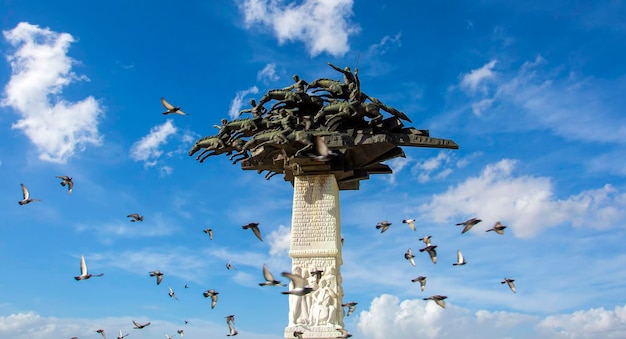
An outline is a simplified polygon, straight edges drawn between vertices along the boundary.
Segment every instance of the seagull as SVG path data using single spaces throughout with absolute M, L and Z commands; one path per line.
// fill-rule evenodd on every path
M 127 215 L 128 218 L 132 218 L 131 222 L 142 222 L 144 219 L 144 217 L 139 215 L 140 214 L 135 213 Z
M 255 235 L 259 240 L 263 241 L 260 231 L 258 227 L 259 223 L 251 222 L 253 223 L 249 223 L 241 227 L 244 229 L 251 229 Z
M 436 245 L 430 245 L 426 247 L 419 250 L 421 252 L 427 251 L 430 256 L 431 260 L 434 263 L 432 264 L 436 264 L 437 260 L 437 254 L 435 248 L 438 246 Z
M 415 264 L 414 257 L 415 257 L 412 252 L 411 248 L 409 248 L 404 255 L 405 259 L 407 259 L 411 264 L 411 265 L 415 267 L 416 266 Z
M 228 270 L 232 269 L 236 270 L 236 268 L 231 264 L 231 260 L 230 259 L 226 265 L 226 267 Z
M 432 296 L 427 298 L 423 298 L 423 300 L 432 300 L 436 302 L 436 304 L 440 306 L 445 309 L 445 303 L 444 299 L 448 298 L 447 297 L 447 296 L 438 295 L 434 295 Z
M 185 112 L 181 111 L 181 107 L 176 107 L 171 104 L 168 102 L 163 98 L 161 98 L 161 102 L 163 106 L 167 109 L 167 110 L 168 111 L 161 113 L 165 115 L 172 114 L 184 115 L 188 115 L 190 114 L 184 113 Z
M 457 250 L 457 262 L 452 264 L 455 266 L 465 265 L 467 263 L 464 258 L 460 250 Z
M 213 309 L 215 307 L 218 300 L 218 296 L 219 292 L 215 291 L 214 289 L 210 289 L 202 293 L 205 298 L 211 297 L 212 302 L 211 304 L 211 308 Z
M 178 299 L 175 294 L 175 293 L 171 287 L 172 286 L 168 286 L 169 290 L 169 293 L 168 293 L 170 297 L 176 300 L 178 300 Z
M 503 225 L 502 225 L 500 221 L 497 221 L 493 227 L 485 231 L 488 232 L 493 231 L 497 233 L 498 234 L 503 235 L 504 233 L 504 229 L 508 227 Z
M 151 323 L 152 322 L 148 322 L 144 324 L 137 323 L 136 321 L 132 320 L 133 323 L 135 327 L 133 328 L 136 329 L 141 329 L 150 325 Z
M 71 177 L 67 176 L 56 176 L 56 178 L 58 178 L 62 180 L 63 181 L 59 184 L 62 186 L 68 186 L 68 194 L 71 194 L 73 189 L 73 182 Z
M 203 230 L 203 232 L 209 235 L 210 240 L 214 239 L 213 238 L 213 230 L 211 228 L 207 228 Z
M 333 151 L 329 149 L 322 136 L 315 136 L 315 147 L 317 155 L 311 155 L 312 160 L 317 161 L 327 161 L 338 155 L 338 153 Z
M 280 292 L 283 294 L 290 294 L 299 296 L 303 296 L 313 291 L 313 289 L 308 285 L 306 280 L 302 277 L 298 275 L 287 272 L 282 272 L 282 276 L 289 278 L 293 284 L 293 288 L 291 290 L 284 292 L 286 291 Z
M 184 330 L 180 329 L 178 330 L 177 331 L 177 332 L 180 336 L 181 337 L 185 336 L 184 335 Z
M 508 278 L 504 278 L 504 280 L 500 283 L 502 284 L 507 283 L 510 288 L 512 292 L 516 293 L 516 290 L 514 282 L 516 280 Z
M 157 285 L 158 285 L 162 282 L 163 278 L 163 274 L 162 272 L 158 270 L 154 270 L 154 271 L 149 272 L 149 274 L 151 277 L 155 277 L 155 275 L 157 279 L 156 280 Z
M 229 334 L 226 335 L 228 336 L 234 336 L 238 334 L 238 332 L 234 327 L 232 323 L 227 323 L 227 324 L 229 328 Z
M 21 205 L 24 205 L 28 204 L 32 202 L 41 201 L 41 199 L 30 198 L 30 194 L 28 190 L 24 184 L 22 182 L 21 186 L 23 194 L 23 200 L 17 202 Z
M 99 329 L 94 332 L 99 333 L 100 333 L 104 339 L 106 339 L 106 334 L 104 330 L 103 329 Z
M 92 277 L 93 276 L 97 276 L 97 277 L 105 275 L 103 273 L 99 274 L 89 274 L 88 271 L 87 266 L 85 262 L 84 256 L 81 255 L 80 264 L 81 275 L 77 276 L 73 278 L 78 281 L 81 280 L 86 280 Z
M 235 316 L 233 315 L 229 315 L 224 318 L 226 318 L 226 322 L 227 324 L 230 323 L 235 324 Z
M 122 339 L 130 334 L 128 334 L 128 333 L 124 335 L 122 334 L 122 330 L 119 331 L 119 337 L 118 335 L 117 339 Z
M 419 282 L 420 284 L 421 291 L 424 291 L 426 283 L 426 277 L 424 276 L 418 276 L 417 278 L 410 280 L 415 283 L 415 282 Z
M 381 232 L 379 233 L 383 233 L 388 230 L 388 229 L 392 223 L 389 223 L 389 222 L 385 220 L 385 221 L 380 222 L 376 225 L 376 229 L 381 229 Z
M 275 280 L 273 276 L 269 270 L 266 264 L 264 264 L 263 267 L 263 274 L 265 281 L 266 282 L 260 283 L 259 282 L 259 286 L 286 286 L 286 284 L 281 284 L 281 282 L 277 280 Z
M 430 246 L 431 244 L 431 240 L 430 242 L 431 236 L 429 235 L 422 238 L 420 238 L 417 240 L 424 242 L 426 246 Z
M 352 334 L 351 334 L 346 330 L 342 328 L 337 328 L 336 330 L 340 332 L 341 332 L 341 336 L 337 336 L 336 338 L 348 338 L 352 337 Z
M 481 222 L 483 220 L 475 218 L 472 218 L 463 222 L 455 224 L 458 226 L 463 225 L 464 225 L 464 229 L 462 230 L 462 234 L 463 234 L 470 230 L 473 226 Z
M 408 224 L 410 228 L 414 231 L 416 230 L 415 221 L 414 219 L 405 219 L 401 222 L 404 223 Z
M 355 310 L 358 303 L 356 302 L 350 302 L 342 304 L 342 307 L 348 307 L 348 311 L 346 315 L 346 316 L 350 316 Z
M 294 331 L 293 334 L 294 337 L 298 339 L 303 339 L 302 334 L 303 336 L 303 332 L 299 331 Z

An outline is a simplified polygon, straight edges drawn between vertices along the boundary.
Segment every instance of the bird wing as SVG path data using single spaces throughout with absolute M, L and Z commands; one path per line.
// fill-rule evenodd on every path
M 230 323 L 227 323 L 231 335 L 235 333 L 235 329 L 233 325 L 229 322 Z
M 260 231 L 258 227 L 259 226 L 252 226 L 251 228 L 256 237 L 261 241 L 263 241 Z
M 73 189 L 73 180 L 69 180 L 67 181 L 68 185 L 68 193 L 71 193 Z
M 445 308 L 445 301 L 442 299 L 437 299 L 433 300 L 435 301 L 437 305 L 442 306 L 440 307 Z
M 265 264 L 263 266 L 263 275 L 265 280 L 269 282 L 273 282 L 274 280 L 273 276 Z
M 215 307 L 218 300 L 218 296 L 216 294 L 212 294 L 211 296 L 212 302 L 211 306 L 212 306 L 213 309 Z
M 170 110 L 174 109 L 175 107 L 168 102 L 162 97 L 161 100 L 162 105 L 167 109 Z
M 515 293 L 516 293 L 516 289 L 513 281 L 507 281 L 508 284 L 511 290 Z
M 24 201 L 25 200 L 29 199 L 29 192 L 25 185 L 22 182 L 21 186 L 23 194 Z
M 437 254 L 435 249 L 434 248 L 430 248 L 428 251 L 429 254 L 434 265 L 437 261 Z
M 303 288 L 307 283 L 307 281 L 302 277 L 298 275 L 287 272 L 282 272 L 282 276 L 289 278 L 292 281 L 294 288 Z
M 87 266 L 85 260 L 84 256 L 81 255 L 80 264 L 81 275 L 84 276 L 88 274 Z
M 213 237 L 213 230 L 211 229 L 209 229 L 208 232 L 210 239 L 211 241 Z
M 161 274 L 159 275 L 157 275 L 157 285 L 158 285 L 162 282 L 163 278 L 163 275 Z
M 457 250 L 457 261 L 458 263 L 462 263 L 464 262 L 464 258 L 460 250 Z
M 463 234 L 470 230 L 474 225 L 475 224 L 467 223 L 462 231 L 462 235 Z
M 131 214 L 127 215 L 127 217 L 137 218 L 140 216 L 136 213 Z
M 316 149 L 318 154 L 322 156 L 328 156 L 329 154 L 329 149 L 325 142 L 324 138 L 321 136 L 316 136 L 315 139 L 315 143 Z

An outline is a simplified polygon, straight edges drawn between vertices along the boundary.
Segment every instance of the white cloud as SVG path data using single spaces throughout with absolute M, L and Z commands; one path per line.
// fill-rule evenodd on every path
M 139 140 L 131 147 L 130 154 L 131 159 L 144 162 L 144 166 L 149 167 L 155 166 L 159 157 L 161 156 L 163 152 L 160 148 L 162 145 L 166 143 L 167 139 L 170 135 L 175 134 L 177 130 L 170 118 L 165 123 L 151 128 L 150 133 Z
M 417 176 L 418 182 L 423 183 L 433 180 L 440 180 L 444 179 L 454 171 L 453 167 L 459 168 L 465 165 L 470 160 L 466 158 L 456 161 L 453 160 L 457 157 L 452 152 L 448 151 L 441 151 L 434 157 L 423 160 L 417 163 L 411 170 L 412 174 Z M 434 171 L 437 173 L 433 175 Z
M 245 97 L 249 94 L 254 94 L 258 93 L 258 89 L 255 85 L 247 89 L 237 92 L 235 97 L 232 101 L 229 110 L 229 116 L 231 119 L 235 119 L 239 118 L 239 113 L 243 105 L 243 101 Z
M 287 41 L 300 41 L 305 44 L 311 56 L 316 56 L 323 52 L 336 56 L 342 56 L 349 50 L 348 37 L 358 31 L 358 27 L 347 20 L 352 16 L 353 0 L 305 0 L 300 4 L 288 3 L 272 0 L 243 0 L 238 7 L 244 12 L 245 22 L 248 27 L 258 23 L 271 28 L 281 44 Z
M 270 256 L 279 256 L 288 254 L 290 246 L 291 236 L 291 231 L 290 227 L 280 225 L 277 229 L 269 233 L 266 237 L 270 247 L 270 251 L 269 252 Z
M 75 81 L 88 80 L 85 76 L 79 76 L 72 72 L 72 66 L 77 62 L 67 55 L 68 49 L 74 39 L 69 33 L 59 33 L 21 21 L 13 30 L 3 31 L 4 38 L 17 50 L 7 57 L 12 69 L 12 75 L 4 90 L 4 97 L 0 105 L 12 107 L 21 117 L 12 127 L 23 131 L 28 138 L 37 146 L 40 160 L 59 163 L 65 163 L 77 150 L 82 151 L 88 144 L 101 145 L 102 138 L 98 130 L 98 120 L 103 116 L 103 109 L 92 95 L 78 102 L 67 101 L 61 96 L 63 88 Z
M 481 83 L 487 80 L 495 78 L 495 74 L 493 71 L 494 67 L 498 60 L 493 60 L 480 68 L 470 71 L 470 73 L 464 75 L 462 79 L 460 84 L 462 88 L 468 89 L 472 92 L 479 90 Z
M 560 199 L 554 197 L 552 183 L 549 177 L 514 176 L 512 172 L 518 161 L 505 159 L 496 163 L 487 165 L 479 176 L 470 178 L 454 187 L 450 187 L 446 192 L 434 195 L 431 201 L 419 207 L 426 217 L 440 223 L 449 223 L 461 218 L 478 216 L 488 225 L 500 219 L 517 237 L 531 238 L 545 228 L 552 227 L 568 222 L 577 227 L 582 226 L 600 228 L 605 228 L 624 220 L 626 207 L 626 194 L 620 193 L 610 184 L 598 189 L 584 191 L 579 194 Z
M 549 337 L 558 338 L 623 338 L 626 331 L 626 305 L 624 306 L 616 306 L 614 310 L 606 310 L 603 308 L 599 308 L 577 311 L 573 313 L 548 316 L 540 322 L 537 326 L 538 331 Z
M 385 162 L 385 164 L 389 166 L 392 170 L 392 174 L 384 176 L 385 179 L 391 184 L 395 184 L 396 182 L 396 176 L 413 160 L 410 158 L 402 157 L 399 157 L 392 159 Z
M 391 47 L 391 45 L 401 46 L 401 32 L 398 33 L 392 37 L 387 35 L 383 37 L 379 43 L 369 46 L 368 50 L 368 54 L 376 54 L 381 55 L 386 53 Z
M 257 73 L 257 80 L 262 81 L 266 80 L 271 81 L 275 81 L 279 80 L 280 77 L 276 74 L 276 65 L 273 63 L 269 63 L 261 70 Z

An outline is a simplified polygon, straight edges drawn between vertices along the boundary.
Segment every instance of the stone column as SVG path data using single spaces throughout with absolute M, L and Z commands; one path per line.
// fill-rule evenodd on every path
M 339 196 L 339 189 L 334 174 L 304 175 L 294 177 L 294 192 L 291 231 L 291 241 L 289 254 L 292 259 L 292 273 L 301 275 L 309 281 L 309 285 L 314 288 L 313 292 L 301 297 L 289 295 L 289 322 L 285 330 L 285 338 L 294 338 L 293 334 L 296 330 L 304 333 L 303 338 L 336 338 L 340 333 L 336 328 L 343 328 L 344 311 L 341 306 L 343 295 L 340 267 L 342 263 L 341 254 L 341 238 Z

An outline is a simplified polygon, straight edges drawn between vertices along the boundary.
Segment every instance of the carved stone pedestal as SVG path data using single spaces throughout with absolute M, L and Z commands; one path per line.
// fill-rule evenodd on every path
M 294 330 L 303 332 L 303 338 L 335 338 L 341 334 L 336 328 L 343 328 L 344 309 L 341 307 L 343 295 L 340 267 L 342 263 L 341 254 L 341 234 L 338 184 L 333 174 L 303 175 L 294 177 L 294 191 L 290 249 L 289 254 L 292 259 L 292 273 L 302 275 L 315 290 L 302 297 L 289 295 L 289 322 L 285 330 L 285 338 L 294 338 Z

